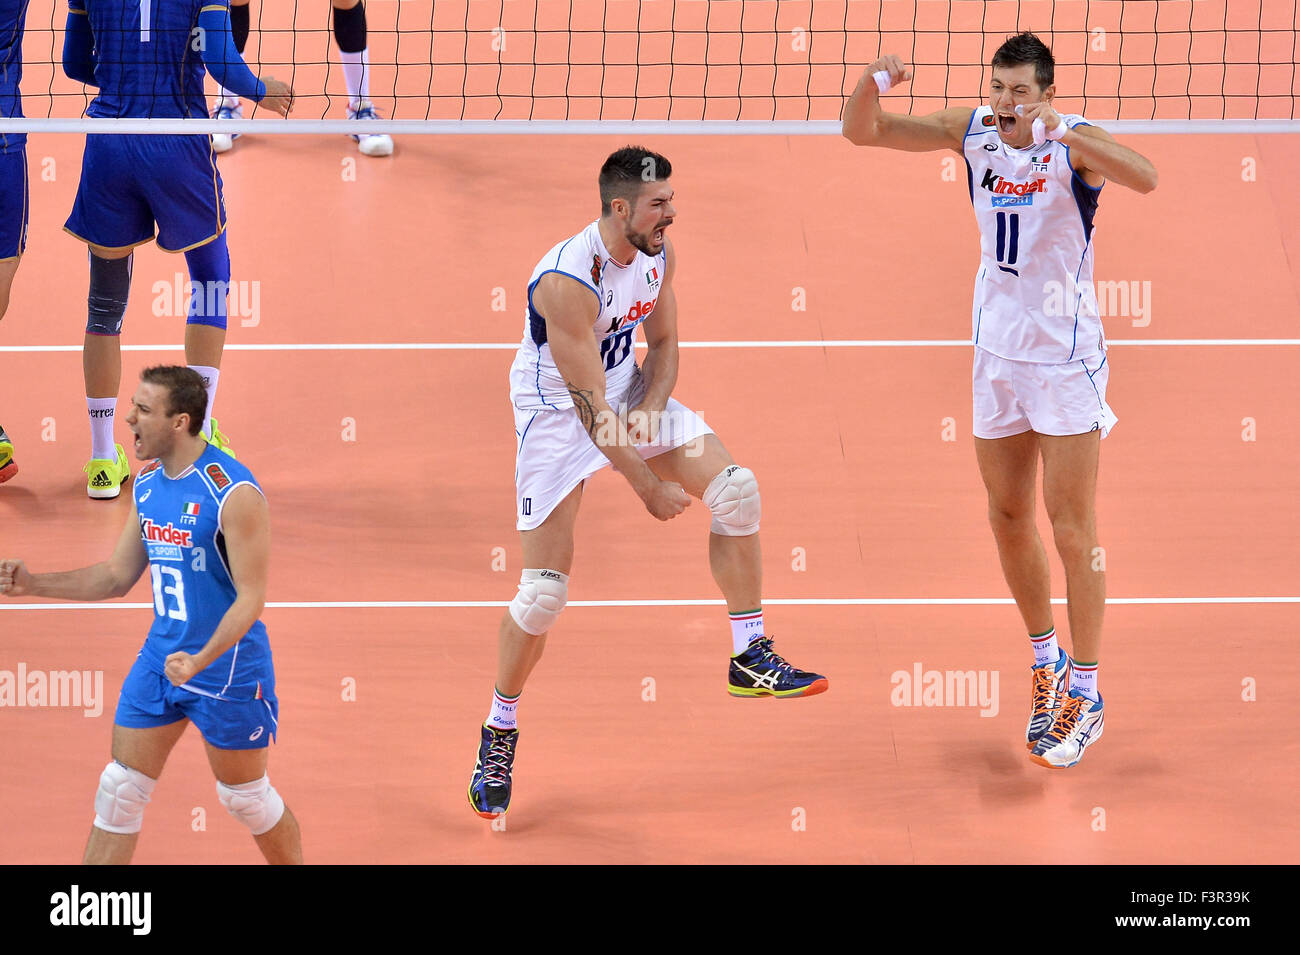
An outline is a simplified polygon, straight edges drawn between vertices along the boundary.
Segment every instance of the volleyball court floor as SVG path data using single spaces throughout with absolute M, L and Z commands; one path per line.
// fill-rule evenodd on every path
M 667 525 L 652 519 L 617 474 L 591 480 L 579 520 L 571 599 L 522 698 L 514 801 L 503 832 L 470 812 L 464 795 L 494 679 L 497 623 L 519 577 L 507 371 L 522 325 L 525 281 L 542 252 L 596 217 L 598 165 L 624 138 L 402 137 L 391 161 L 366 160 L 342 137 L 246 137 L 222 160 L 235 279 L 248 307 L 232 321 L 216 412 L 235 449 L 267 490 L 274 528 L 268 624 L 276 659 L 282 718 L 270 776 L 300 819 L 309 862 L 949 862 L 1230 863 L 1294 861 L 1299 841 L 1291 809 L 1297 776 L 1295 602 L 1198 603 L 1201 599 L 1296 595 L 1297 347 L 1163 344 L 1187 339 L 1296 339 L 1300 152 L 1288 136 L 1130 137 L 1161 171 L 1160 188 L 1145 198 L 1108 184 L 1097 217 L 1097 278 L 1148 285 L 1146 315 L 1107 318 L 1117 428 L 1102 446 L 1098 517 L 1111 598 L 1174 598 L 1108 606 L 1100 677 L 1109 712 L 1106 737 L 1064 773 L 1032 765 L 1022 748 L 1030 653 L 1014 606 L 950 601 L 1005 597 L 970 438 L 969 345 L 754 347 L 750 342 L 966 339 L 977 244 L 963 171 L 952 177 L 944 155 L 859 150 L 836 138 L 645 137 L 673 162 L 682 368 L 675 395 L 700 412 L 762 485 L 767 627 L 788 659 L 829 676 L 828 694 L 796 701 L 738 701 L 725 693 L 729 630 L 706 562 L 707 511 L 699 502 Z M 20 475 L 0 490 L 0 550 L 39 572 L 80 566 L 107 557 L 131 505 L 87 501 L 81 469 L 89 452 L 78 354 L 87 288 L 85 250 L 60 230 L 78 182 L 79 136 L 32 137 L 32 233 L 4 326 L 0 419 L 17 444 Z M 78 861 L 120 684 L 151 621 L 144 581 L 118 607 L 3 609 L 0 669 L 103 671 L 103 710 L 3 708 L 0 863 Z M 251 838 L 220 809 L 195 729 L 176 748 L 150 807 L 136 862 L 249 863 L 261 860 Z M 139 249 L 123 341 L 132 347 L 179 344 L 184 320 L 167 313 L 183 258 Z M 899 676 L 974 670 L 989 694 L 975 705 L 898 706 Z M 123 412 L 141 367 L 183 356 L 151 346 L 124 354 Z M 1052 554 L 1054 596 L 1064 597 L 1063 572 Z M 1243 181 L 1243 158 L 1255 159 L 1257 180 Z M 898 605 L 835 603 L 896 597 Z

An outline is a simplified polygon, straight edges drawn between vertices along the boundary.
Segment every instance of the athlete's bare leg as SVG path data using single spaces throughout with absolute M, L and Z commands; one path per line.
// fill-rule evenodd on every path
M 121 362 L 120 339 L 115 335 L 93 335 L 88 333 L 84 336 L 83 351 L 83 371 L 85 383 L 85 393 L 87 398 L 116 399 L 120 391 L 121 379 Z M 102 259 L 113 260 L 124 258 L 130 255 L 135 249 L 108 249 L 91 244 L 89 246 L 92 253 Z
M 539 527 L 520 533 L 524 569 L 553 569 L 567 575 L 571 570 L 574 551 L 573 535 L 583 489 L 581 482 L 551 513 Z M 546 634 L 534 636 L 521 629 L 507 610 L 504 614 L 499 631 L 499 654 L 496 689 L 504 696 L 515 697 L 521 693 L 528 677 L 544 651 Z
M 112 758 L 123 765 L 155 780 L 159 779 L 169 754 L 189 723 L 186 718 L 174 723 L 155 728 L 129 728 L 114 724 L 112 739 Z M 123 834 L 111 832 L 92 826 L 83 859 L 83 864 L 102 864 L 120 865 L 130 863 L 140 833 Z
M 229 786 L 256 781 L 266 774 L 268 759 L 268 749 L 240 750 L 218 749 L 205 740 L 205 748 L 215 779 Z M 275 826 L 263 834 L 254 836 L 256 844 L 269 864 L 303 864 L 300 828 L 287 804 L 282 816 Z
M 186 363 L 191 366 L 199 365 L 220 368 L 226 336 L 226 329 L 197 323 L 186 324 L 185 341 Z
M 715 581 L 726 599 L 729 612 L 736 613 L 759 608 L 761 603 L 762 563 L 759 533 L 742 537 L 726 536 L 710 532 L 709 545 L 710 567 Z M 649 459 L 646 463 L 660 479 L 679 483 L 687 493 L 698 499 L 702 498 L 709 485 L 721 472 L 735 463 L 716 435 L 707 433 L 689 444 Z
M 10 259 L 0 260 L 0 320 L 5 316 L 9 303 L 12 284 L 22 256 L 16 256 Z
M 1098 469 L 1100 434 L 1094 431 L 1072 436 L 1038 436 L 1044 467 L 1044 502 L 1052 524 L 1055 543 L 1066 573 L 1068 617 L 1070 626 L 1072 655 L 1075 660 L 1089 663 L 1098 661 L 1106 594 L 1104 564 L 1097 542 L 1095 502 Z
M 1035 522 L 1036 478 L 1039 437 L 1035 432 L 1029 431 L 1022 434 L 1000 439 L 975 439 L 977 459 L 988 496 L 988 516 L 997 545 L 1004 575 L 1028 632 L 1034 634 L 1044 633 L 1052 627 L 1049 564 Z

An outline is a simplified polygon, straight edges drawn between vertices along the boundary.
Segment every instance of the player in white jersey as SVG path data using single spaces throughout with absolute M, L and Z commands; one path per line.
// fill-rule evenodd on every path
M 807 697 L 828 689 L 825 677 L 795 669 L 774 652 L 770 635 L 765 635 L 761 605 L 760 501 L 757 481 L 750 469 L 738 466 L 700 417 L 672 397 L 678 365 L 673 249 L 663 234 L 676 216 L 668 159 L 641 147 L 625 147 L 608 157 L 599 175 L 602 217 L 546 253 L 530 277 L 524 337 L 510 372 L 517 441 L 516 514 L 525 564 L 517 594 L 501 622 L 496 686 L 490 715 L 481 730 L 478 758 L 467 795 L 476 814 L 492 819 L 508 810 L 517 733 L 515 712 L 523 686 L 544 648 L 546 636 L 565 605 L 574 548 L 574 527 L 586 478 L 612 463 L 656 519 L 670 520 L 689 506 L 688 494 L 702 500 L 711 512 L 710 567 L 728 606 L 733 642 L 727 691 L 737 697 Z M 649 347 L 640 368 L 636 365 L 635 344 L 642 327 Z
M 1095 495 L 1100 441 L 1117 421 L 1105 400 L 1109 366 L 1092 283 L 1093 219 L 1102 185 L 1108 179 L 1146 194 L 1156 187 L 1157 175 L 1150 161 L 1079 116 L 1055 111 L 1054 61 L 1050 50 L 1032 33 L 1010 37 L 994 54 L 987 106 L 946 109 L 924 116 L 889 113 L 880 108 L 880 94 L 912 77 L 898 56 L 883 56 L 868 66 L 844 110 L 843 133 L 852 143 L 919 152 L 949 148 L 963 155 L 982 243 L 972 313 L 974 434 L 978 461 L 989 499 L 989 516 L 1007 581 L 1028 630 L 1035 653 L 1026 744 L 1034 761 L 1057 768 L 1074 765 L 1101 735 L 1105 719 L 1096 677 L 1105 597 L 1104 565 L 1096 560 Z M 1035 525 L 1037 459 L 1042 456 L 1044 499 L 1066 575 L 1072 658 L 1059 649 L 1052 621 L 1048 562 Z

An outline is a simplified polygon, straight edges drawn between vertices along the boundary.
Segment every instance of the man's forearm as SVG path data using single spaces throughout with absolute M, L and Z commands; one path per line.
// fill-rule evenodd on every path
M 120 595 L 117 582 L 107 562 L 102 562 L 93 566 L 71 571 L 39 574 L 32 575 L 32 582 L 29 589 L 31 595 L 58 599 L 84 601 L 99 601 Z
M 641 372 L 646 384 L 645 395 L 639 403 L 640 407 L 663 411 L 672 392 L 677 379 L 679 354 L 677 342 L 673 341 L 650 348 L 642 365 Z
M 1145 193 L 1154 189 L 1157 182 L 1157 173 L 1152 163 L 1140 154 L 1118 142 L 1087 135 L 1075 128 L 1065 134 L 1061 141 L 1075 152 L 1084 167 L 1124 186 Z
M 264 607 L 264 600 L 241 594 L 237 597 L 223 616 L 213 634 L 195 657 L 200 669 L 205 668 L 220 657 L 245 635 L 257 620 Z
M 881 112 L 879 88 L 869 72 L 864 71 L 854 91 L 845 106 L 842 122 L 842 135 L 856 145 L 865 145 L 875 138 L 878 122 Z
M 629 482 L 639 494 L 658 480 L 633 446 L 624 423 L 606 401 L 604 394 L 593 389 L 582 389 L 569 382 L 567 386 L 574 403 L 574 409 L 588 435 L 610 462 Z

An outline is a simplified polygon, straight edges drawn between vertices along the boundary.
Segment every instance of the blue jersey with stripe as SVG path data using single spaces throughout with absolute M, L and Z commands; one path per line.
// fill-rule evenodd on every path
M 28 0 L 0 0 L 0 117 L 20 119 L 23 115 L 21 104 L 20 87 L 22 72 L 22 43 Z M 26 133 L 0 133 L 0 153 L 20 150 L 26 143 Z
M 69 0 L 69 9 L 74 13 L 83 12 L 88 16 L 95 47 L 95 79 L 100 91 L 86 112 L 93 117 L 142 117 L 180 118 L 207 117 L 201 35 L 195 33 L 201 8 L 228 8 L 228 0 Z
M 179 650 L 196 655 L 207 642 L 236 598 L 225 539 L 220 525 L 222 508 L 234 489 L 246 484 L 261 490 L 249 469 L 226 453 L 208 445 L 195 463 L 175 478 L 168 477 L 157 460 L 144 468 L 133 485 L 142 538 L 148 553 L 156 619 L 141 651 L 143 661 L 158 672 L 164 673 L 166 656 Z M 269 642 L 264 624 L 259 619 L 235 645 L 183 686 L 200 694 L 228 699 L 253 699 L 262 695 L 262 683 L 273 680 Z

